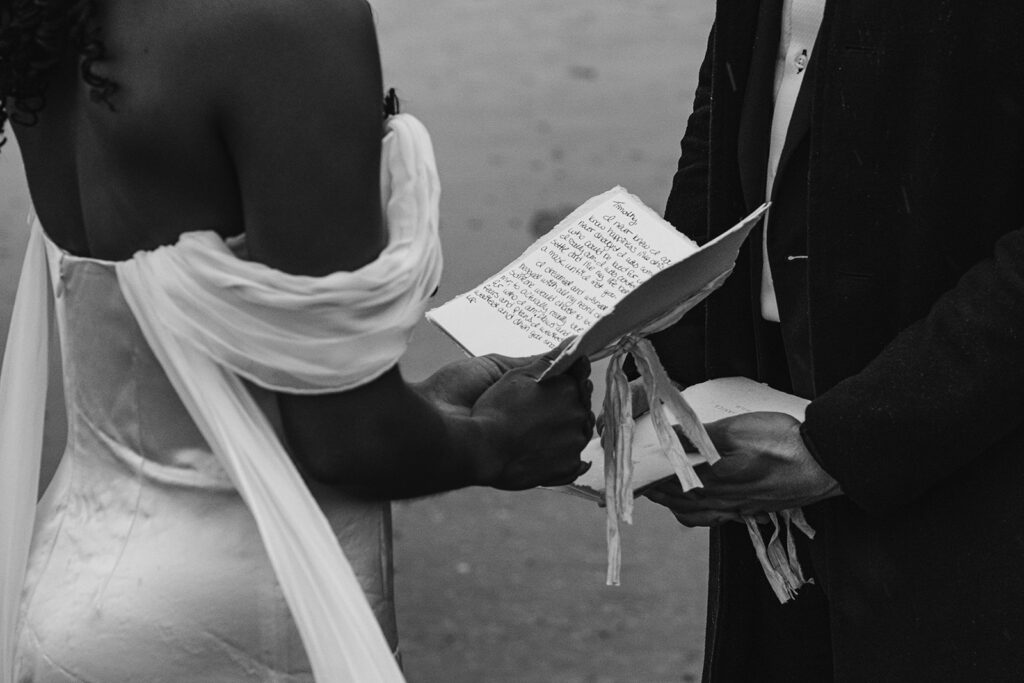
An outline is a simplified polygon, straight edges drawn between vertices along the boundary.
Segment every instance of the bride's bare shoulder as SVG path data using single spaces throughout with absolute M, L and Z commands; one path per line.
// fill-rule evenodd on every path
M 184 0 L 203 9 L 189 30 L 186 67 L 203 84 L 189 88 L 215 123 L 221 143 L 232 161 L 244 210 L 244 222 L 254 258 L 285 271 L 317 275 L 361 266 L 376 256 L 383 239 L 380 216 L 379 171 L 382 124 L 382 83 L 373 16 L 364 0 Z M 345 230 L 338 230 L 340 216 L 345 216 Z M 316 251 L 307 248 L 312 242 L 321 246 Z
M 203 26 L 223 30 L 229 35 L 232 27 L 243 33 L 248 29 L 271 26 L 277 28 L 331 26 L 340 27 L 360 21 L 372 15 L 371 7 L 366 0 L 180 0 L 175 3 L 157 3 L 168 12 L 177 12 L 194 20 L 197 30 Z
M 187 46 L 193 58 L 204 60 L 205 68 L 243 70 L 248 59 L 258 64 L 271 61 L 281 64 L 303 65 L 302 60 L 310 58 L 342 68 L 346 57 L 352 57 L 354 52 L 370 52 L 360 57 L 378 57 L 372 12 L 368 3 L 363 0 L 180 0 L 174 3 L 164 3 L 178 16 L 183 32 L 179 37 Z
M 372 10 L 365 0 L 137 0 L 107 0 L 100 18 L 100 30 L 108 49 L 107 58 L 96 64 L 96 72 L 133 88 L 143 102 L 176 97 L 192 101 L 211 102 L 248 83 L 273 90 L 301 78 L 302 74 L 329 67 L 332 77 L 343 83 L 348 75 L 361 79 L 366 71 L 380 70 Z

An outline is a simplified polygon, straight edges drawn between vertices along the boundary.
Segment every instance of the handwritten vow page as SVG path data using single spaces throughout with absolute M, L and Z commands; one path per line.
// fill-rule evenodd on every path
M 735 227 L 701 248 L 624 189 L 619 186 L 587 201 L 508 266 L 472 290 L 427 313 L 427 317 L 473 356 L 491 353 L 520 357 L 546 352 L 567 338 L 576 337 L 576 341 L 550 370 L 556 372 L 580 355 L 597 356 L 616 340 L 694 297 L 710 282 L 732 269 L 739 247 L 763 211 L 763 207 Z
M 428 314 L 428 318 L 450 333 L 470 354 L 496 353 L 512 356 L 525 356 L 548 351 L 566 338 L 581 335 L 628 294 L 654 274 L 697 250 L 697 246 L 624 189 L 618 187 L 586 202 L 508 266 L 476 288 Z

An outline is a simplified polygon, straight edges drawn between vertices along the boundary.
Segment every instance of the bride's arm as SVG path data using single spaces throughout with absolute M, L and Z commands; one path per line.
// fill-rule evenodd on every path
M 280 402 L 289 442 L 300 461 L 316 478 L 362 496 L 389 498 L 412 497 L 470 485 L 488 485 L 512 490 L 569 483 L 582 473 L 579 455 L 592 433 L 587 414 L 588 391 L 581 390 L 583 368 L 552 383 L 537 384 L 534 379 L 547 365 L 543 358 L 505 374 L 485 391 L 471 404 L 446 404 L 437 393 L 408 386 L 395 368 L 378 380 L 354 390 L 328 396 L 314 397 L 280 396 Z M 462 377 L 468 367 L 456 371 Z
M 226 57 L 212 68 L 223 71 L 216 99 L 219 125 L 237 175 L 249 249 L 255 259 L 288 273 L 316 275 L 359 268 L 377 257 L 385 244 L 379 183 L 382 125 L 381 94 L 383 90 L 375 33 L 369 8 L 360 0 L 304 0 L 293 4 L 255 0 L 245 4 L 243 25 L 230 30 L 219 52 Z M 437 381 L 416 389 L 403 381 L 397 367 L 358 389 L 326 396 L 279 395 L 286 436 L 294 456 L 311 476 L 360 495 L 387 498 L 416 496 L 479 483 L 513 489 L 572 480 L 580 469 L 579 454 L 590 435 L 586 366 L 541 385 L 532 380 L 543 366 L 539 361 L 502 376 L 480 371 L 482 360 L 447 370 L 445 381 L 459 391 L 436 391 Z

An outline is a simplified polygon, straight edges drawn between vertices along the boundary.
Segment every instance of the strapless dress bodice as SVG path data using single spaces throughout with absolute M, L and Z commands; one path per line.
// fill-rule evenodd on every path
M 122 295 L 113 263 L 72 256 L 50 242 L 47 250 L 61 345 L 68 423 L 68 445 L 58 471 L 40 503 L 23 602 L 22 633 L 18 651 L 20 681 L 131 681 L 133 672 L 146 671 L 146 681 L 266 681 L 312 680 L 309 663 L 251 514 L 209 448 L 146 341 Z M 351 500 L 309 482 L 392 646 L 396 641 L 391 590 L 389 505 Z M 273 426 L 279 424 L 274 394 L 254 386 L 249 389 Z

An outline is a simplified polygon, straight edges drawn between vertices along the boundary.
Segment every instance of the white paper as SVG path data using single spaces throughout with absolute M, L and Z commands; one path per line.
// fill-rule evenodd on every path
M 767 385 L 745 377 L 728 377 L 712 380 L 692 386 L 683 391 L 683 396 L 694 410 L 700 420 L 705 423 L 744 413 L 765 411 L 786 413 L 803 422 L 809 400 L 777 390 Z
M 520 357 L 546 352 L 568 338 L 581 335 L 609 313 L 627 295 L 658 272 L 699 250 L 697 246 L 623 188 L 617 187 L 587 201 L 508 266 L 476 288 L 429 312 L 426 317 L 441 327 L 472 355 L 495 353 Z
M 706 423 L 743 413 L 767 411 L 786 413 L 803 422 L 807 400 L 775 389 L 746 377 L 729 377 L 712 380 L 689 387 L 681 393 L 701 422 Z M 675 475 L 672 466 L 659 444 L 650 416 L 646 415 L 637 419 L 632 441 L 633 491 L 639 491 L 653 483 Z M 594 438 L 581 454 L 581 459 L 592 463 L 591 468 L 567 488 L 569 493 L 575 493 L 597 501 L 604 500 L 604 456 L 599 438 Z M 687 452 L 691 464 L 695 466 L 705 462 L 699 455 Z

